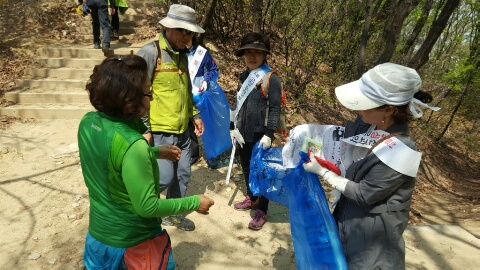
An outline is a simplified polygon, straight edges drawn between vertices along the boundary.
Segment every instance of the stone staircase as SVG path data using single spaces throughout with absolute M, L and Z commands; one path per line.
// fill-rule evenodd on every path
M 77 32 L 76 37 L 83 45 L 76 45 L 40 48 L 34 61 L 44 66 L 41 68 L 30 68 L 25 71 L 23 77 L 15 80 L 18 90 L 5 93 L 5 99 L 14 104 L 6 107 L 0 107 L 0 114 L 20 118 L 51 119 L 80 119 L 86 112 L 94 110 L 90 103 L 85 86 L 93 70 L 94 66 L 101 63 L 105 57 L 100 49 L 93 49 L 93 37 L 91 27 L 91 17 L 87 16 L 74 28 Z M 120 40 L 111 40 L 111 54 L 128 54 L 133 50 L 135 54 L 138 49 L 149 41 L 139 44 L 133 44 L 129 41 L 136 31 L 136 26 L 146 24 L 146 16 L 150 16 L 148 10 L 155 8 L 155 0 L 128 0 L 129 8 L 125 14 L 120 16 Z

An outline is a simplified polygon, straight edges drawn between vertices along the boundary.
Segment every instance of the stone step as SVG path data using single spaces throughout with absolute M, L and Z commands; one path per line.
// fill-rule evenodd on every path
M 35 58 L 34 61 L 49 67 L 59 67 L 80 68 L 92 68 L 96 65 L 100 64 L 103 60 L 104 59 L 84 59 L 62 58 Z M 96 50 L 100 52 L 102 51 L 100 50 Z
M 100 49 L 93 49 L 92 21 L 91 16 L 79 17 L 71 25 L 72 33 L 77 41 L 76 45 L 69 46 L 47 47 L 38 50 L 39 57 L 33 60 L 45 66 L 41 68 L 29 68 L 25 70 L 25 77 L 15 80 L 20 90 L 8 92 L 3 95 L 8 103 L 16 103 L 6 107 L 0 107 L 0 114 L 21 118 L 52 119 L 81 119 L 87 112 L 96 110 L 90 104 L 88 93 L 85 89 L 86 84 L 93 71 L 94 66 L 99 64 L 106 58 Z M 119 40 L 112 40 L 109 54 L 119 54 L 123 55 L 137 52 L 143 45 L 147 44 L 150 40 L 132 46 L 128 40 L 136 34 L 136 27 L 147 25 L 153 14 L 163 14 L 167 13 L 153 0 L 128 0 L 129 8 L 126 13 L 120 16 Z
M 116 42 L 118 43 L 112 43 L 111 46 L 110 50 L 113 51 L 112 54 L 122 54 L 120 55 L 130 54 L 132 50 L 135 55 L 141 47 L 147 43 L 138 44 L 134 46 L 132 46 L 128 44 L 120 42 Z
M 158 6 L 159 5 L 154 2 L 156 1 L 132 1 L 130 0 L 128 1 L 128 5 L 129 9 L 127 11 L 131 9 L 133 10 L 133 9 L 137 10 L 142 9 L 142 12 L 143 13 L 145 13 L 145 11 L 143 11 L 143 9 L 147 9 L 150 10 L 153 8 L 157 8 Z
M 24 105 L 19 104 L 6 107 L 0 107 L 0 115 L 5 115 L 20 118 L 50 119 L 81 119 L 87 112 L 96 110 L 89 104 L 77 104 L 73 105 L 69 104 L 65 105 L 52 104 L 30 105 Z
M 81 48 L 77 47 L 44 47 L 38 50 L 39 54 L 42 58 L 78 58 L 99 59 L 103 59 L 104 55 L 102 51 L 97 49 L 93 49 L 90 45 L 90 47 Z M 93 38 L 91 34 L 90 37 Z
M 63 92 L 55 91 L 47 91 L 43 90 L 37 91 L 30 89 L 28 91 L 22 90 L 13 91 L 5 93 L 5 100 L 19 104 L 82 104 L 86 105 L 90 103 L 88 94 L 86 90 L 82 91 Z
M 93 72 L 93 68 L 84 68 L 80 69 L 68 68 L 29 68 L 25 71 L 25 75 L 29 75 L 33 78 L 47 78 L 68 79 L 88 79 Z
M 136 33 L 136 28 L 131 26 L 123 26 L 120 22 L 119 35 L 123 35 L 134 34 Z M 85 34 L 93 35 L 92 28 L 91 26 L 80 26 L 75 28 L 76 32 L 76 34 L 87 35 Z
M 126 14 L 120 16 L 120 25 L 123 26 L 133 27 L 134 26 L 142 26 L 149 22 L 148 21 L 148 16 L 150 16 L 151 15 L 139 14 Z M 92 22 L 90 16 L 77 22 L 78 27 L 85 27 L 92 26 Z
M 121 41 L 120 42 L 128 43 L 128 41 L 134 38 L 135 33 L 133 34 L 127 34 L 123 35 L 121 34 L 119 35 L 119 39 L 115 39 L 112 37 L 110 37 L 112 43 Z M 83 42 L 89 42 L 93 43 L 93 34 L 80 34 L 82 35 L 77 34 L 76 36 L 75 34 L 76 39 Z M 103 37 L 100 38 L 103 40 Z
M 32 79 L 15 79 L 16 85 L 22 88 L 38 88 L 50 90 L 55 91 L 68 91 L 72 90 L 85 89 L 85 86 L 89 78 L 87 77 L 83 79 L 58 79 L 54 78 Z

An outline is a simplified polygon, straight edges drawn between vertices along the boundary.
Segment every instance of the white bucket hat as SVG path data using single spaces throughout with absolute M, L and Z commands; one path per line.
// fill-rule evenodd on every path
M 187 6 L 178 4 L 172 4 L 170 7 L 166 17 L 159 21 L 159 23 L 168 28 L 180 28 L 188 30 L 194 32 L 199 33 L 203 33 L 206 31 L 196 24 L 195 10 Z
M 342 105 L 351 110 L 366 110 L 375 108 L 386 104 L 397 106 L 408 104 L 413 98 L 415 93 L 419 91 L 422 85 L 422 81 L 419 75 L 414 69 L 393 63 L 385 63 L 376 66 L 364 73 L 359 80 L 343 85 L 335 88 L 335 94 Z

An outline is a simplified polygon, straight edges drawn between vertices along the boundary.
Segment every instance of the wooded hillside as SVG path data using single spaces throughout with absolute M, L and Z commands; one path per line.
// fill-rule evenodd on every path
M 480 173 L 479 156 L 480 148 L 479 137 L 480 55 L 479 51 L 480 2 L 473 0 L 359 0 L 334 1 L 314 0 L 220 0 L 164 1 L 157 0 L 158 9 L 151 11 L 156 17 L 137 34 L 139 41 L 154 37 L 162 27 L 158 23 L 173 2 L 185 4 L 197 9 L 198 19 L 207 32 L 201 37 L 210 49 L 221 70 L 220 84 L 232 99 L 236 84 L 235 73 L 241 71 L 243 65 L 232 54 L 238 46 L 240 37 L 248 31 L 258 31 L 267 34 L 272 39 L 273 53 L 268 62 L 278 69 L 284 81 L 288 102 L 287 109 L 289 126 L 308 123 L 343 124 L 354 115 L 339 106 L 333 94 L 335 86 L 358 79 L 363 72 L 379 63 L 396 62 L 417 69 L 423 80 L 423 89 L 435 96 L 432 105 L 442 107 L 438 113 L 426 110 L 423 118 L 412 123 L 412 134 L 416 139 L 418 147 L 425 154 L 416 192 L 421 195 L 436 189 L 450 193 L 465 200 L 465 204 L 478 206 Z M 22 75 L 23 68 L 36 64 L 31 61 L 37 47 L 45 44 L 49 38 L 67 44 L 75 41 L 66 29 L 68 25 L 75 21 L 76 14 L 72 14 L 67 7 L 76 5 L 74 0 L 34 1 L 30 0 L 18 1 L 0 0 L 0 60 L 2 67 L 0 74 L 0 94 L 15 89 L 14 79 Z

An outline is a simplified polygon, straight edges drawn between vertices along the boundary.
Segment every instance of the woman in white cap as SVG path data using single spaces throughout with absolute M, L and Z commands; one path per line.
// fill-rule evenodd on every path
M 416 104 L 422 105 L 435 110 L 439 108 L 428 107 L 425 103 L 431 102 L 432 96 L 420 90 L 422 81 L 416 71 L 407 67 L 391 63 L 383 63 L 368 71 L 358 80 L 335 88 L 336 96 L 342 105 L 359 113 L 355 122 L 347 124 L 343 141 L 345 144 L 343 161 L 346 171 L 345 177 L 340 176 L 321 166 L 317 158 L 311 154 L 309 162 L 304 164 L 305 170 L 319 175 L 337 190 L 341 195 L 333 214 L 338 226 L 339 232 L 349 269 L 405 269 L 405 245 L 402 235 L 408 223 L 410 205 L 421 154 L 415 150 L 415 144 L 408 134 L 408 111 L 409 107 L 416 118 L 422 115 Z
M 255 213 L 253 219 L 248 223 L 248 228 L 254 230 L 260 230 L 266 221 L 266 217 L 268 209 L 269 200 L 263 196 L 258 197 L 253 195 L 249 187 L 249 181 L 250 163 L 253 150 L 256 143 L 265 149 L 269 148 L 274 138 L 274 132 L 279 121 L 281 108 L 282 96 L 282 91 L 281 80 L 275 73 L 271 73 L 272 69 L 266 62 L 267 54 L 270 54 L 270 43 L 268 38 L 264 34 L 253 32 L 246 34 L 242 37 L 240 47 L 234 54 L 238 57 L 242 57 L 246 65 L 247 69 L 239 75 L 239 82 L 236 102 L 230 116 L 232 142 L 237 142 L 240 144 L 239 151 L 242 169 L 246 184 L 247 194 L 244 200 L 234 204 L 234 209 L 242 211 L 246 210 L 255 209 Z M 268 95 L 265 94 L 261 87 L 262 78 L 267 75 L 271 74 L 269 81 L 268 91 Z

